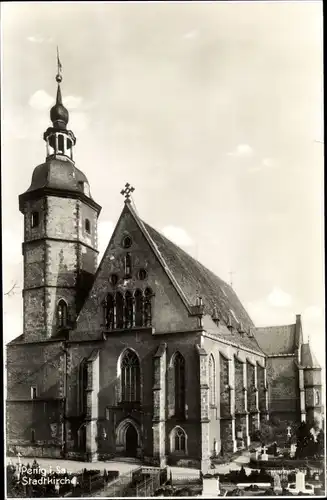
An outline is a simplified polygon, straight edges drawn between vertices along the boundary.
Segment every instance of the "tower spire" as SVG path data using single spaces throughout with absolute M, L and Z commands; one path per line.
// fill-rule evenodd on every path
M 55 79 L 57 83 L 57 91 L 55 104 L 50 111 L 50 118 L 52 123 L 52 127 L 48 128 L 44 135 L 44 139 L 47 143 L 47 157 L 55 155 L 67 156 L 69 159 L 73 160 L 73 147 L 76 143 L 76 139 L 73 133 L 69 130 L 66 129 L 69 121 L 69 113 L 63 104 L 61 91 L 62 73 L 62 65 L 60 59 L 58 45 L 57 47 L 57 73 Z

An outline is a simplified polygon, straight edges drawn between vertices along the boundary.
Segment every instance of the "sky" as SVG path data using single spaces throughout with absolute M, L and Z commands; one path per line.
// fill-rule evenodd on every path
M 49 111 L 56 93 L 56 46 L 59 45 L 63 74 L 62 91 L 64 103 L 70 112 L 70 127 L 77 137 L 75 160 L 90 182 L 92 196 L 102 207 L 99 223 L 99 246 L 102 254 L 124 205 L 120 191 L 127 181 L 134 186 L 133 200 L 142 218 L 182 247 L 227 282 L 232 281 L 235 290 L 257 327 L 294 323 L 296 314 L 302 314 L 304 339 L 308 338 L 319 361 L 324 365 L 325 348 L 323 213 L 323 89 L 322 2 L 206 2 L 28 3 L 8 2 L 1 4 L 2 49 L 2 198 L 3 286 L 5 294 L 15 285 L 13 291 L 4 297 L 4 338 L 6 342 L 22 333 L 22 308 L 23 266 L 21 247 L 23 236 L 23 217 L 18 208 L 18 195 L 29 187 L 33 169 L 44 161 L 46 152 L 43 133 L 50 124 Z

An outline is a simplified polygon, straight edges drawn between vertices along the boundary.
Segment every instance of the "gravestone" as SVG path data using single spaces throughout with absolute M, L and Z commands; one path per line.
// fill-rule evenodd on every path
M 263 446 L 262 451 L 261 458 L 260 456 L 261 461 L 268 461 L 267 447 L 265 446 Z
M 298 471 L 296 474 L 295 489 L 299 491 L 300 492 L 304 492 L 306 488 L 305 485 L 305 473 L 301 471 Z
M 219 475 L 217 478 L 217 494 L 219 497 L 220 493 L 220 486 Z
M 282 491 L 281 482 L 280 477 L 278 473 L 275 473 L 273 477 L 274 483 L 274 492 L 279 493 L 283 492 Z
M 294 443 L 293 442 L 290 446 L 290 457 L 294 457 L 296 452 L 296 444 Z

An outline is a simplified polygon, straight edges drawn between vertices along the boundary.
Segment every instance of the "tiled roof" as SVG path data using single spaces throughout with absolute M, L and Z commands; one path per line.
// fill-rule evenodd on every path
M 281 354 L 290 354 L 294 353 L 296 346 L 296 324 L 281 326 L 262 327 L 258 327 L 254 328 L 253 332 L 261 349 L 268 355 Z
M 222 321 L 218 329 L 214 323 L 210 323 L 213 327 L 212 333 L 228 341 L 244 347 L 260 352 L 262 352 L 255 338 L 248 335 L 254 326 L 252 321 L 233 289 L 231 287 L 203 265 L 146 223 L 142 222 L 157 251 L 165 263 L 185 297 L 190 305 L 195 305 L 198 296 L 202 297 L 204 308 L 204 314 L 211 316 L 218 314 L 218 318 Z M 242 334 L 237 331 L 241 325 L 245 333 Z M 230 330 L 226 326 L 229 323 L 235 328 Z
M 231 323 L 237 328 L 241 321 L 243 326 L 247 331 L 254 326 L 251 319 L 232 288 L 208 269 L 180 248 L 147 224 L 143 222 L 147 231 L 177 282 L 191 305 L 195 305 L 197 296 L 202 296 L 204 307 L 204 313 L 213 315 L 216 309 L 219 317 L 227 323 L 230 317 Z
M 250 336 L 246 333 L 241 334 L 235 330 L 229 330 L 225 324 L 220 324 L 218 326 L 206 315 L 203 320 L 203 327 L 207 333 L 215 336 L 223 341 L 227 343 L 231 343 L 241 348 L 243 347 L 259 353 L 263 354 L 262 350 L 254 336 Z
M 310 347 L 309 343 L 305 344 L 302 344 L 301 349 L 301 366 L 305 367 L 306 368 L 320 368 L 320 365 Z

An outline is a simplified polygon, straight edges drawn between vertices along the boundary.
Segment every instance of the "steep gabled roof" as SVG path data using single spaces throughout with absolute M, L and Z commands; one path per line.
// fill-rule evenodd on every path
M 215 328 L 213 333 L 229 342 L 260 352 L 262 352 L 256 340 L 250 333 L 254 326 L 251 319 L 232 288 L 208 269 L 149 225 L 141 220 L 130 200 L 128 200 L 125 205 L 97 271 L 94 281 L 101 268 L 106 255 L 123 214 L 129 211 L 139 228 L 183 302 L 189 313 L 194 315 L 194 309 L 198 296 L 202 297 L 204 309 L 204 315 L 211 316 L 217 316 L 221 323 L 219 329 Z M 230 331 L 226 325 L 234 327 Z M 238 333 L 238 328 L 244 333 Z
M 241 322 L 246 331 L 254 326 L 251 319 L 232 288 L 203 265 L 146 223 L 143 222 L 147 232 L 156 246 L 158 251 L 180 287 L 188 301 L 193 306 L 196 302 L 197 295 L 201 296 L 203 300 L 205 314 L 213 315 L 216 310 L 221 319 L 226 323 L 230 321 L 232 325 L 237 329 Z
M 297 341 L 296 328 L 296 324 L 291 324 L 291 325 L 264 327 L 257 327 L 253 329 L 254 336 L 262 350 L 268 355 L 287 354 L 291 354 L 295 353 Z
M 301 366 L 304 368 L 321 368 L 319 363 L 316 358 L 311 348 L 309 343 L 305 344 L 302 344 L 301 349 Z

